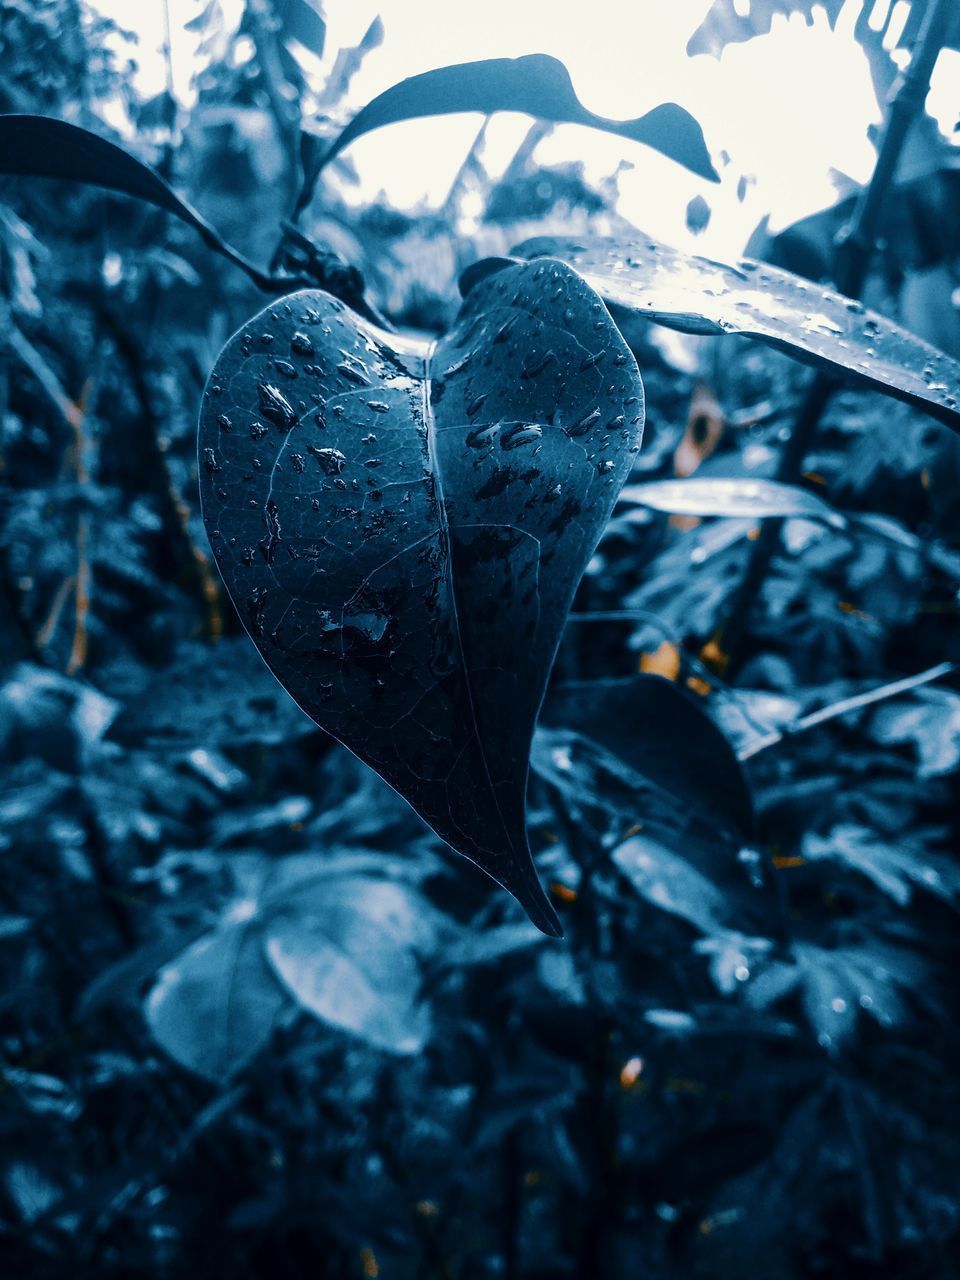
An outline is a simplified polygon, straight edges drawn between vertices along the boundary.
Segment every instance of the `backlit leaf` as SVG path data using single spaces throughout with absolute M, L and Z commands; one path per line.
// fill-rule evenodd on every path
M 845 518 L 815 495 L 796 486 L 766 480 L 732 477 L 654 481 L 625 487 L 620 494 L 620 502 L 633 503 L 666 512 L 696 516 L 736 517 L 780 517 L 797 516 L 820 520 L 839 528 L 846 526 Z

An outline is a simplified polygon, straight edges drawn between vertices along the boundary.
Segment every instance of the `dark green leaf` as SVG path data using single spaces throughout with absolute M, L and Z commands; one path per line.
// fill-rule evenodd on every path
M 546 236 L 528 240 L 513 250 L 520 258 L 557 257 L 573 265 L 607 302 L 664 326 L 695 334 L 737 334 L 758 339 L 861 386 L 887 393 L 924 410 L 960 431 L 960 363 L 855 301 L 774 267 L 744 259 L 733 267 L 684 253 L 646 237 L 633 241 L 598 240 L 586 243 Z M 467 272 L 460 286 L 468 289 L 475 277 Z
M 224 581 L 262 655 L 305 711 L 382 775 L 445 840 L 516 895 L 537 925 L 554 934 L 560 927 L 536 877 L 525 831 L 525 790 L 532 730 L 572 595 L 640 445 L 644 396 L 635 362 L 598 298 L 569 267 L 556 263 L 513 267 L 472 291 L 451 334 L 429 352 L 411 343 L 402 349 L 320 291 L 297 294 L 256 317 L 225 347 L 205 391 L 200 426 L 203 515 Z

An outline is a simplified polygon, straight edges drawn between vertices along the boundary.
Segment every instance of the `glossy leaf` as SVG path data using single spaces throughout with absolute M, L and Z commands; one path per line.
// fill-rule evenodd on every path
M 631 241 L 597 240 L 588 243 L 546 236 L 527 240 L 513 251 L 520 258 L 557 257 L 573 265 L 607 302 L 646 319 L 683 332 L 712 335 L 737 334 L 757 339 L 868 389 L 882 391 L 924 410 L 960 431 L 960 363 L 853 300 L 774 267 L 743 258 L 735 267 L 681 252 L 646 237 Z M 463 290 L 484 272 L 484 262 L 460 281 Z M 494 258 L 491 270 L 504 260 Z
M 70 180 L 131 196 L 171 213 L 196 231 L 208 246 L 240 268 L 262 289 L 272 292 L 291 289 L 292 281 L 275 278 L 264 272 L 225 241 L 206 219 L 176 193 L 156 171 L 115 144 L 84 128 L 46 116 L 19 114 L 0 115 L 0 173 Z
M 368 103 L 322 153 L 312 145 L 305 160 L 307 179 L 299 208 L 308 204 L 318 173 L 357 137 L 392 123 L 436 115 L 477 112 L 487 115 L 502 111 L 520 112 L 548 121 L 586 125 L 650 146 L 703 178 L 718 181 L 700 126 L 686 110 L 674 103 L 663 103 L 637 119 L 625 121 L 609 120 L 585 109 L 576 95 L 566 67 L 556 58 L 543 54 L 531 54 L 515 59 L 497 58 L 459 64 L 433 69 L 395 84 Z
M 308 714 L 380 773 L 445 840 L 513 893 L 540 927 L 555 934 L 560 927 L 536 877 L 524 830 L 526 777 L 533 728 L 572 595 L 640 445 L 644 396 L 635 362 L 599 299 L 569 267 L 555 263 L 512 267 L 472 291 L 453 330 L 431 350 L 389 338 L 319 291 L 299 293 L 257 316 L 227 344 L 207 385 L 199 424 L 203 515 L 221 572 L 248 630 L 274 673 Z
M 722 477 L 654 481 L 625 487 L 620 493 L 620 501 L 644 506 L 668 513 L 697 516 L 737 518 L 796 517 L 819 520 L 838 528 L 847 526 L 844 517 L 812 493 L 799 487 L 767 480 Z

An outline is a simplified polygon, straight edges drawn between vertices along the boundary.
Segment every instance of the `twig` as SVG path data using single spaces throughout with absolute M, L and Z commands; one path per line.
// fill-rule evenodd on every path
M 802 717 L 778 730 L 774 731 L 738 752 L 738 760 L 744 761 L 788 738 L 842 716 L 933 682 L 957 671 L 957 665 L 951 662 L 943 662 L 922 673 L 889 683 L 864 693 L 843 700 Z
M 32 374 L 51 403 L 74 432 L 82 417 L 82 410 L 65 392 L 56 374 L 41 353 L 34 347 L 23 333 L 12 321 L 7 319 L 7 341 L 11 349 Z

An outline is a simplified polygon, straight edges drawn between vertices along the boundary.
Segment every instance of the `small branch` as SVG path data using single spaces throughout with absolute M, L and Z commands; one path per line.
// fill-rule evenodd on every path
M 943 662 L 924 672 L 879 687 L 828 706 L 799 719 L 779 730 L 770 733 L 739 752 L 738 759 L 744 761 L 790 737 L 873 704 L 898 696 L 933 682 L 957 671 L 957 665 L 950 662 Z
M 65 392 L 56 374 L 41 353 L 34 347 L 23 333 L 12 321 L 8 320 L 7 342 L 14 353 L 33 375 L 50 402 L 75 434 L 83 417 L 82 410 Z

